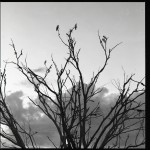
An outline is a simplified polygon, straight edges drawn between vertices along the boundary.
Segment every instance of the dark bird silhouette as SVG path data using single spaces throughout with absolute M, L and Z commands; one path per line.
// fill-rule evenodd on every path
M 108 38 L 105 36 L 104 35 L 102 39 L 105 44 Z
M 108 38 L 105 36 L 102 37 L 107 40 Z
M 44 63 L 46 66 L 47 61 L 45 59 Z
M 24 54 L 22 52 L 22 51 L 22 49 L 20 55 Z
M 106 39 L 103 38 L 102 40 L 105 44 L 106 43 Z
M 77 24 L 76 22 L 74 29 L 75 27 L 75 31 L 77 28 Z
M 59 29 L 59 25 L 56 26 L 56 31 L 60 30 Z

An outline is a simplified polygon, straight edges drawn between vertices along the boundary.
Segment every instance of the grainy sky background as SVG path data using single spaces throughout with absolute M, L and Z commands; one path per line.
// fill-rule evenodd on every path
M 103 86 L 105 83 L 110 92 L 116 92 L 116 90 L 111 83 L 112 79 L 119 79 L 123 82 L 123 73 L 122 66 L 128 75 L 135 73 L 135 79 L 140 80 L 145 76 L 145 2 L 98 2 L 94 3 L 90 2 L 88 3 L 70 2 L 72 3 L 65 2 L 61 3 L 55 2 L 10 2 L 2 2 L 1 5 L 1 67 L 3 68 L 4 65 L 3 60 L 15 60 L 13 49 L 9 46 L 12 37 L 18 51 L 22 49 L 24 54 L 22 62 L 27 54 L 28 65 L 33 69 L 36 69 L 44 67 L 44 61 L 47 60 L 48 64 L 51 65 L 51 54 L 53 54 L 54 59 L 59 67 L 66 61 L 63 59 L 67 57 L 67 48 L 62 43 L 58 37 L 56 30 L 56 26 L 59 25 L 62 38 L 66 41 L 66 34 L 77 22 L 78 28 L 73 34 L 77 42 L 76 47 L 77 51 L 81 47 L 80 58 L 80 64 L 83 71 L 85 83 L 89 83 L 92 73 L 97 71 L 101 66 L 102 68 L 105 58 L 104 53 L 99 43 L 98 34 L 98 29 L 102 37 L 104 35 L 108 37 L 108 47 L 111 48 L 120 42 L 124 42 L 116 48 L 113 52 L 106 68 L 100 77 L 96 87 Z M 22 99 L 27 99 L 26 96 L 33 94 L 31 87 L 27 83 L 24 77 L 17 70 L 12 64 L 7 67 L 7 91 L 11 94 L 17 91 L 24 91 L 21 95 Z M 55 84 L 55 74 L 52 74 L 48 81 Z
M 116 2 L 82 3 L 69 3 L 65 2 L 61 3 L 55 2 L 56 3 L 48 2 L 16 2 L 10 3 L 1 3 L 1 54 L 1 60 L 14 60 L 14 54 L 11 47 L 9 45 L 12 37 L 19 52 L 23 48 L 24 58 L 27 54 L 28 65 L 34 69 L 41 67 L 44 67 L 43 63 L 45 59 L 48 60 L 48 64 L 51 64 L 51 54 L 53 54 L 55 60 L 59 66 L 64 63 L 64 58 L 67 57 L 67 49 L 61 42 L 57 35 L 56 29 L 56 25 L 60 24 L 60 32 L 64 40 L 67 40 L 65 33 L 77 23 L 79 28 L 74 32 L 74 36 L 77 42 L 77 50 L 81 47 L 80 59 L 81 63 L 81 67 L 85 76 L 84 80 L 88 83 L 93 72 L 95 72 L 104 64 L 104 53 L 101 48 L 97 34 L 99 30 L 101 36 L 104 35 L 109 37 L 108 43 L 108 47 L 112 47 L 119 42 L 124 42 L 116 48 L 112 53 L 111 57 L 105 70 L 102 74 L 98 83 L 98 86 L 109 83 L 107 86 L 114 90 L 111 84 L 111 79 L 123 79 L 123 73 L 122 66 L 123 66 L 127 74 L 136 73 L 135 79 L 142 79 L 145 74 L 145 3 L 139 2 Z M 10 89 L 20 80 L 18 72 L 11 66 L 7 74 L 9 82 L 8 81 Z M 53 78 L 49 79 L 53 81 Z

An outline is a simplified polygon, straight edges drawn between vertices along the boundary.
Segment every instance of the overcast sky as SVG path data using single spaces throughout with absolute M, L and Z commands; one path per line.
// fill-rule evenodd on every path
M 12 3 L 4 2 L 1 3 L 1 66 L 4 66 L 3 60 L 15 60 L 13 49 L 9 46 L 12 37 L 18 51 L 23 49 L 24 59 L 27 54 L 28 66 L 33 69 L 36 69 L 44 67 L 44 61 L 47 60 L 49 65 L 51 62 L 51 54 L 53 54 L 54 59 L 59 67 L 64 63 L 67 56 L 67 49 L 59 39 L 56 30 L 56 26 L 59 25 L 62 38 L 66 41 L 66 32 L 77 23 L 78 27 L 73 35 L 77 41 L 76 50 L 81 48 L 80 57 L 80 62 L 81 70 L 83 70 L 84 78 L 85 83 L 89 83 L 92 73 L 97 71 L 101 66 L 102 68 L 105 58 L 104 53 L 99 43 L 98 34 L 98 29 L 101 36 L 105 35 L 105 36 L 109 37 L 108 42 L 108 47 L 111 48 L 120 42 L 124 42 L 116 48 L 113 52 L 106 68 L 98 80 L 97 88 L 106 84 L 109 89 L 109 92 L 116 92 L 115 88 L 111 84 L 111 79 L 119 79 L 123 82 L 123 73 L 122 66 L 128 75 L 135 73 L 135 79 L 140 80 L 145 76 L 145 2 L 112 2 L 80 3 L 73 3 L 64 2 L 62 3 L 54 2 L 11 2 Z M 32 91 L 31 86 L 28 85 L 25 79 L 13 65 L 9 65 L 7 69 L 7 91 L 15 92 L 17 91 L 24 92 L 20 95 L 25 98 L 28 95 L 32 95 Z M 54 73 L 47 81 L 55 84 Z
M 1 42 L 2 46 L 1 53 L 2 54 L 1 59 L 4 60 L 8 59 L 10 60 L 14 60 L 14 53 L 12 49 L 9 45 L 12 37 L 19 52 L 23 48 L 24 58 L 27 54 L 28 65 L 33 69 L 43 67 L 44 60 L 47 59 L 49 64 L 51 64 L 51 55 L 53 53 L 54 59 L 59 66 L 64 63 L 64 58 L 67 57 L 67 49 L 61 42 L 57 35 L 56 27 L 59 23 L 60 27 L 60 32 L 65 41 L 66 39 L 67 41 L 65 33 L 77 23 L 78 27 L 74 34 L 74 36 L 77 42 L 77 50 L 81 47 L 80 60 L 81 64 L 80 64 L 84 74 L 84 80 L 88 83 L 93 72 L 96 72 L 103 65 L 105 57 L 100 45 L 98 37 L 98 29 L 102 37 L 104 35 L 109 37 L 108 44 L 109 49 L 118 43 L 123 41 L 113 52 L 106 68 L 99 79 L 98 86 L 102 86 L 104 84 L 109 83 L 108 86 L 112 88 L 111 83 L 111 79 L 123 79 L 123 74 L 122 65 L 127 74 L 135 73 L 136 74 L 135 78 L 139 80 L 143 78 L 145 74 L 145 3 L 139 2 L 124 2 L 116 3 L 118 2 L 81 3 L 69 3 L 65 2 L 61 3 L 55 2 L 56 3 L 48 2 L 16 2 L 6 3 L 1 3 Z M 12 87 L 19 79 L 19 73 L 11 66 L 7 75 L 9 82 L 8 88 L 12 89 Z M 49 80 L 53 82 L 53 77 Z M 17 74 L 18 78 L 15 78 Z M 22 82 L 22 77 L 20 79 Z

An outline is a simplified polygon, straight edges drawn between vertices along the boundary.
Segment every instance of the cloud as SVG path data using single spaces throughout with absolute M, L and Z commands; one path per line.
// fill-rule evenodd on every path
M 27 128 L 29 121 L 31 126 L 31 128 L 39 133 L 35 135 L 35 137 L 36 143 L 42 147 L 53 147 L 52 143 L 48 140 L 47 136 L 49 136 L 52 141 L 57 145 L 59 145 L 59 136 L 57 130 L 52 121 L 45 115 L 36 107 L 30 102 L 28 107 L 26 108 L 23 107 L 24 99 L 22 98 L 24 95 L 25 94 L 21 91 L 17 91 L 9 95 L 6 100 L 9 105 L 12 112 L 18 122 L 25 122 Z M 99 88 L 99 90 L 103 90 L 102 91 L 94 96 L 92 100 L 95 102 L 90 102 L 88 106 L 91 110 L 96 106 L 97 106 L 99 102 L 102 110 L 105 115 L 109 112 L 110 108 L 114 105 L 118 96 L 117 94 L 112 93 L 108 95 L 106 94 L 110 91 L 108 89 L 104 87 L 105 88 Z M 102 119 L 102 118 L 98 119 L 93 119 L 92 123 L 93 127 L 91 131 L 91 135 L 92 135 L 98 126 Z M 137 101 L 144 101 L 145 99 L 145 95 L 138 97 Z M 136 133 L 132 132 L 130 141 L 133 141 L 134 137 L 135 139 L 135 134 Z M 38 98 L 36 98 L 35 101 L 38 101 Z M 136 93 L 134 96 L 135 96 L 138 94 Z
M 57 132 L 55 127 L 48 117 L 41 112 L 37 107 L 33 106 L 33 104 L 31 103 L 29 103 L 29 107 L 28 108 L 24 108 L 23 105 L 23 100 L 20 98 L 23 96 L 23 92 L 21 91 L 17 91 L 8 96 L 6 100 L 9 105 L 9 107 L 15 118 L 20 124 L 25 123 L 26 128 L 28 128 L 28 123 L 30 123 L 30 125 L 33 130 L 38 132 L 39 133 L 35 135 L 36 143 L 38 145 L 49 145 L 51 144 L 47 137 L 48 136 L 53 139 L 54 137 L 56 140 L 56 136 L 58 138 L 57 134 L 56 134 Z
M 92 100 L 95 102 L 89 102 L 87 106 L 87 109 L 89 106 L 90 110 L 93 110 L 98 104 L 99 103 L 100 103 L 101 111 L 105 117 L 108 114 L 112 106 L 114 106 L 119 95 L 116 93 L 107 94 L 109 93 L 109 90 L 107 88 L 103 87 L 104 88 L 100 88 L 98 89 L 102 92 L 100 92 L 93 97 Z M 96 118 L 92 120 L 92 130 L 91 128 L 92 132 L 90 133 L 91 137 L 92 135 L 96 130 L 98 126 L 102 120 L 102 116 L 101 118 Z M 138 131 L 132 131 L 130 134 L 129 142 L 133 144 L 135 140 L 137 132 Z M 141 96 L 136 99 L 137 102 L 144 102 L 145 100 L 145 94 Z M 122 137 L 121 145 L 124 145 L 125 140 L 127 136 L 127 134 L 123 134 Z M 128 121 L 127 120 L 126 125 L 130 125 L 134 123 L 135 122 L 134 118 L 133 120 Z M 141 93 L 135 93 L 131 98 L 137 97 L 136 96 Z M 139 139 L 143 137 L 142 136 L 140 133 Z M 70 94 L 66 93 L 66 97 L 70 96 L 68 95 Z M 143 104 L 142 109 L 145 109 L 145 107 Z M 133 127 L 138 127 L 139 125 L 139 124 L 135 126 Z M 72 90 L 73 89 L 69 89 L 70 93 Z M 113 141 L 111 141 L 110 143 L 111 145 Z M 104 126 L 105 128 L 105 125 L 108 123 L 105 123 Z M 87 84 L 86 86 L 85 84 L 85 90 L 86 88 Z M 83 98 L 82 95 L 81 97 Z M 68 113 L 69 115 L 69 112 Z M 113 114 L 112 115 L 113 117 Z
M 115 93 L 111 93 L 113 94 L 110 94 L 105 97 L 102 98 L 104 99 L 99 100 L 103 102 L 104 103 L 100 103 L 102 104 L 102 108 L 103 112 L 105 115 L 108 114 L 109 111 L 111 107 L 115 105 L 116 101 L 117 100 L 119 95 Z M 132 144 L 136 141 L 135 140 L 137 133 L 137 131 L 134 131 L 130 132 L 130 134 L 129 139 L 127 144 Z M 140 96 L 136 99 L 136 102 L 145 102 L 145 94 L 144 94 Z M 121 142 L 120 144 L 124 146 L 125 139 L 127 138 L 127 134 L 122 134 L 121 137 Z M 126 125 L 130 125 L 136 122 L 135 121 L 133 118 L 132 120 L 126 121 Z M 136 97 L 136 96 L 140 94 L 140 92 L 136 92 L 138 93 L 134 93 L 131 98 L 131 99 Z M 138 140 L 143 140 L 143 137 L 141 131 L 138 138 Z M 144 110 L 145 110 L 145 105 L 142 105 L 141 109 Z M 141 124 L 137 124 L 133 126 L 135 127 L 134 128 L 136 127 L 139 127 L 140 125 Z M 110 146 L 112 144 L 114 140 L 113 140 L 109 142 Z M 133 128 L 132 126 L 130 129 L 134 129 Z
M 40 67 L 36 69 L 33 69 L 34 72 L 45 72 L 45 67 Z
M 26 87 L 32 87 L 33 85 L 26 79 L 24 80 L 20 81 L 22 82 L 17 83 L 18 85 L 22 85 Z

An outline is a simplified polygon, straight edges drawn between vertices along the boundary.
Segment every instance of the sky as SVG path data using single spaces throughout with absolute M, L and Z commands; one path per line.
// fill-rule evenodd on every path
M 87 84 L 89 82 L 93 72 L 97 72 L 98 69 L 103 66 L 105 59 L 104 53 L 99 43 L 98 34 L 98 29 L 101 36 L 105 35 L 105 36 L 109 37 L 108 42 L 108 47 L 111 48 L 120 42 L 124 42 L 117 47 L 113 52 L 106 68 L 98 81 L 98 86 L 103 86 L 105 83 L 110 90 L 115 90 L 111 83 L 111 80 L 118 79 L 123 80 L 123 73 L 122 66 L 127 74 L 135 73 L 135 79 L 140 80 L 145 76 L 145 2 L 123 2 L 117 3 L 105 2 L 94 3 L 90 2 L 84 3 L 76 3 L 78 2 L 71 3 L 65 2 L 61 3 L 55 2 L 15 2 L 11 3 L 2 1 L 1 6 L 1 65 L 4 66 L 3 60 L 15 60 L 14 53 L 10 45 L 12 38 L 18 51 L 23 50 L 23 57 L 22 61 L 24 61 L 25 56 L 27 55 L 28 66 L 31 68 L 36 69 L 40 67 L 44 67 L 43 63 L 46 59 L 50 65 L 51 63 L 51 54 L 53 54 L 54 59 L 59 66 L 64 63 L 67 56 L 67 48 L 62 43 L 58 37 L 55 26 L 60 25 L 60 33 L 65 42 L 67 40 L 66 33 L 77 23 L 78 27 L 74 35 L 77 42 L 76 47 L 76 51 L 81 47 L 80 58 L 80 65 L 84 75 L 84 79 Z M 14 66 L 10 66 L 7 73 L 9 83 L 8 88 L 13 90 L 12 86 L 18 84 L 18 80 L 22 82 L 22 78 Z M 52 77 L 49 81 L 55 82 Z M 17 86 L 18 89 L 21 85 Z
M 36 144 L 41 147 L 43 148 L 54 147 L 50 142 L 47 137 L 48 136 L 54 143 L 57 147 L 59 144 L 59 136 L 55 126 L 54 125 L 47 116 L 43 114 L 43 112 L 36 107 L 30 103 L 28 109 L 24 108 L 23 105 L 23 101 L 22 96 L 24 95 L 23 91 L 18 91 L 11 94 L 7 97 L 7 102 L 10 106 L 12 112 L 18 122 L 22 122 L 26 123 L 24 124 L 27 130 L 28 128 L 28 124 L 29 122 L 32 130 L 32 132 L 33 132 L 37 131 L 38 133 L 34 136 L 36 141 Z M 90 109 L 92 109 L 99 104 L 97 103 L 100 102 L 101 104 L 101 109 L 105 117 L 115 103 L 117 95 L 117 94 L 112 93 L 108 96 L 107 97 L 103 96 L 108 92 L 108 88 L 104 88 L 104 90 L 93 98 L 93 99 L 95 103 L 90 103 Z M 99 124 L 101 118 L 97 119 L 93 119 L 92 122 L 91 134 L 96 130 Z M 134 131 L 130 133 L 130 137 L 128 141 L 127 145 L 134 142 L 136 136 Z M 139 101 L 144 102 L 145 98 L 145 95 L 143 95 L 136 100 Z M 7 128 L 3 126 L 1 126 L 5 129 L 6 133 L 11 134 L 10 130 Z M 135 123 L 134 120 L 129 120 L 128 125 L 134 123 Z M 125 138 L 126 139 L 125 135 L 122 135 L 122 142 Z M 142 136 L 140 136 L 137 138 L 142 140 L 143 139 Z M 141 108 L 144 109 L 144 108 L 145 107 Z
M 69 30 L 71 28 L 77 23 L 77 30 L 72 34 L 76 40 L 76 51 L 81 47 L 80 58 L 80 65 L 83 72 L 85 83 L 89 83 L 91 76 L 92 78 L 93 71 L 96 73 L 98 69 L 102 67 L 105 60 L 105 56 L 98 39 L 98 30 L 101 36 L 105 35 L 108 39 L 108 47 L 111 48 L 120 42 L 123 42 L 113 51 L 106 67 L 98 80 L 97 87 L 101 87 L 105 85 L 108 89 L 107 93 L 113 93 L 117 91 L 111 82 L 114 79 L 118 79 L 123 82 L 123 73 L 122 66 L 128 75 L 135 72 L 135 80 L 141 80 L 145 75 L 145 2 L 81 2 L 64 2 L 60 3 L 56 2 L 2 2 L 1 5 L 1 67 L 3 70 L 4 64 L 3 60 L 15 61 L 14 53 L 10 45 L 12 38 L 16 46 L 18 52 L 23 48 L 23 54 L 22 63 L 27 55 L 27 61 L 30 68 L 35 70 L 42 69 L 44 66 L 45 59 L 50 66 L 51 62 L 51 53 L 59 67 L 64 63 L 67 56 L 67 49 L 65 46 L 60 40 L 56 31 L 56 26 L 60 25 L 60 33 L 65 42 L 67 41 L 66 34 Z M 9 64 L 7 67 L 7 87 L 6 89 L 7 93 L 11 95 L 15 92 L 23 92 L 21 95 L 21 99 L 26 101 L 23 105 L 25 108 L 27 104 L 27 95 L 36 98 L 32 88 L 25 79 L 24 77 L 14 66 Z M 55 73 L 53 73 L 48 80 L 49 83 L 56 84 Z

